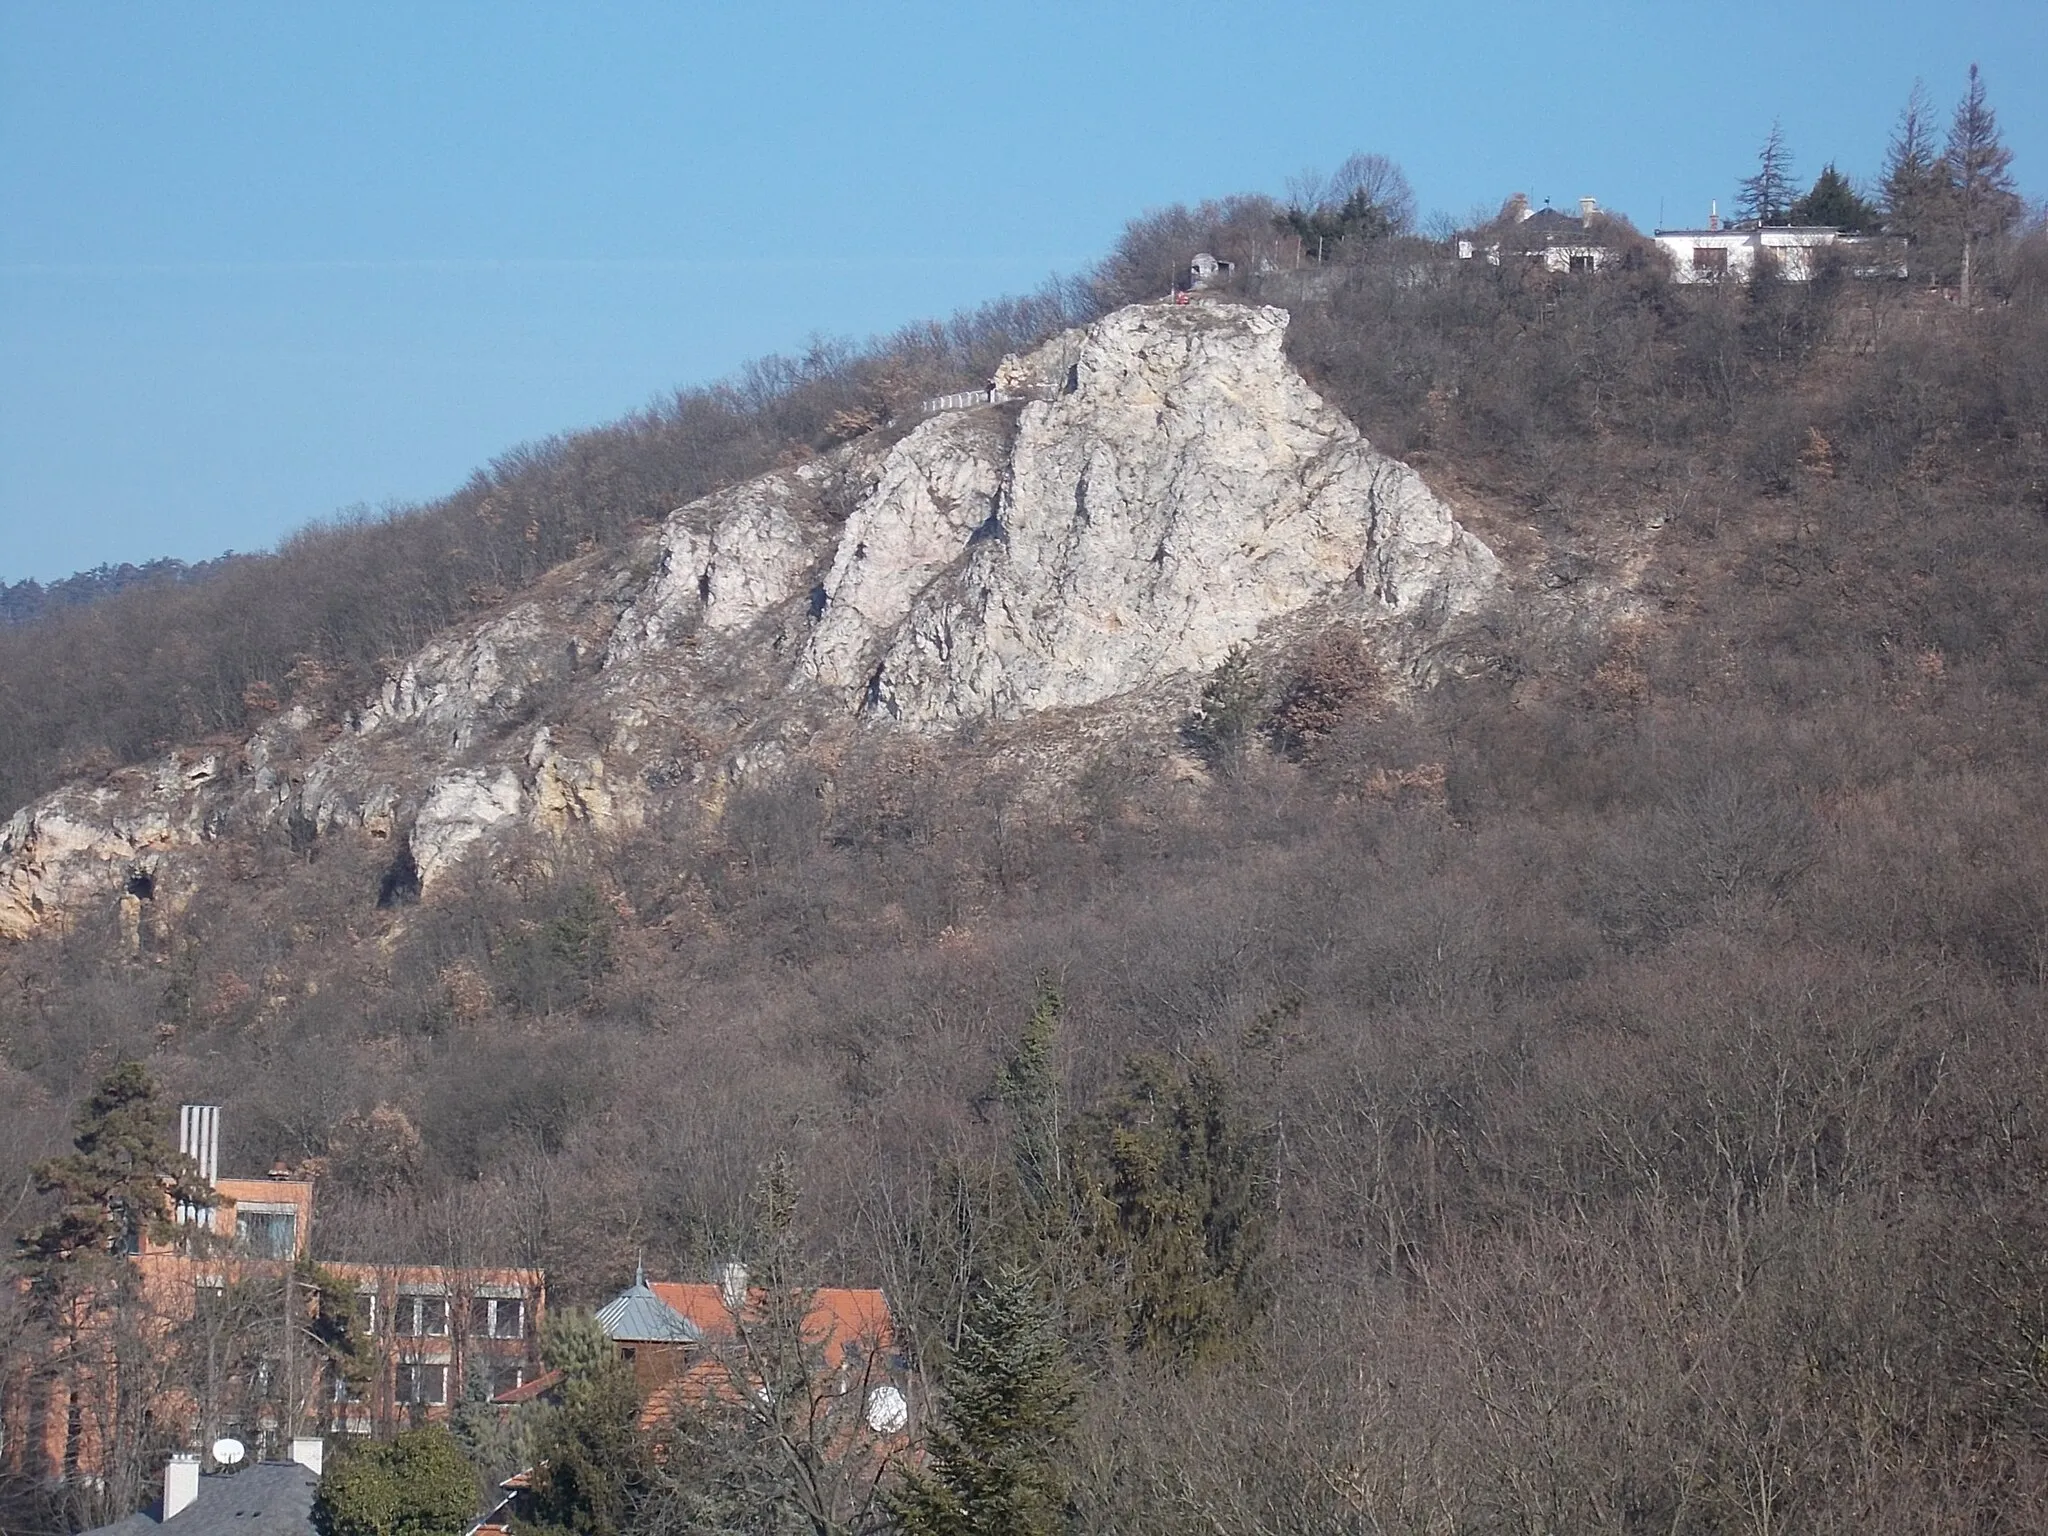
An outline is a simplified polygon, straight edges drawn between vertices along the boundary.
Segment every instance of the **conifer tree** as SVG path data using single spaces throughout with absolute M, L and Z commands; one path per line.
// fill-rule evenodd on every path
M 1792 196 L 1792 158 L 1779 123 L 1774 121 L 1758 156 L 1758 171 L 1741 182 L 1737 205 L 1743 217 L 1764 225 L 1777 225 L 1787 222 Z
M 174 1202 L 210 1208 L 216 1198 L 189 1157 L 178 1151 L 170 1139 L 155 1084 L 139 1062 L 118 1063 L 101 1078 L 75 1118 L 74 1152 L 38 1165 L 34 1172 L 38 1191 L 58 1198 L 59 1210 L 17 1241 L 18 1256 L 39 1301 L 50 1307 L 90 1285 L 111 1257 L 135 1250 L 145 1237 L 167 1242 L 172 1234 Z
M 1121 1340 L 1128 1348 L 1180 1360 L 1196 1359 L 1232 1348 L 1265 1305 L 1262 1260 L 1270 1224 L 1268 1154 L 1265 1136 L 1242 1124 L 1220 1065 L 1204 1055 L 1183 1066 L 1149 1054 L 1126 1064 L 1124 1091 L 1094 1116 L 1082 1139 L 1087 1222 L 1106 1277 L 1122 1311 Z
M 889 1502 L 905 1536 L 1047 1536 L 1063 1527 L 1067 1480 L 1062 1462 L 1078 1395 L 1066 1348 L 1024 1272 L 1009 1267 L 995 1274 L 971 1301 L 958 1346 L 945 1370 L 943 1405 L 929 1432 L 927 1465 L 909 1472 Z
M 434 1427 L 404 1432 L 391 1442 L 359 1447 L 341 1456 L 324 1474 L 313 1509 L 313 1523 L 322 1536 L 459 1536 L 474 1519 L 477 1499 L 474 1472 L 453 1437 L 444 1428 Z
M 1216 767 L 1225 768 L 1235 765 L 1250 742 L 1257 723 L 1264 685 L 1249 645 L 1240 641 L 1230 651 L 1204 684 L 1196 707 L 1184 724 L 1183 731 L 1188 741 Z
M 586 1374 L 565 1378 L 560 1402 L 537 1427 L 533 1448 L 536 1461 L 533 1492 L 536 1523 L 544 1529 L 579 1536 L 621 1536 L 646 1490 L 650 1471 L 646 1444 L 638 1429 L 640 1402 L 631 1367 L 613 1356 Z
M 1916 79 L 1891 138 L 1880 183 L 1885 229 L 1917 243 L 1930 233 L 1948 184 L 1933 142 L 1933 109 L 1923 83 Z
M 1049 979 L 1041 979 L 1036 1006 L 1022 1033 L 1016 1052 L 1002 1065 L 998 1085 L 1000 1097 L 1014 1120 L 1017 1171 L 1027 1202 L 1040 1207 L 1062 1188 L 1064 1181 L 1061 1151 L 1061 1103 L 1057 1050 L 1064 1000 Z
M 1966 307 L 1972 300 L 1974 254 L 1983 241 L 2005 232 L 2022 208 L 2009 169 L 2012 156 L 2000 137 L 1994 112 L 1989 106 L 1978 65 L 1970 65 L 1968 88 L 1954 115 L 1944 157 L 1954 196 L 1962 243 L 1961 298 Z
M 1851 233 L 1861 233 L 1877 222 L 1877 211 L 1838 170 L 1833 163 L 1828 162 L 1809 191 L 1791 205 L 1789 216 L 1793 224 L 1829 226 Z

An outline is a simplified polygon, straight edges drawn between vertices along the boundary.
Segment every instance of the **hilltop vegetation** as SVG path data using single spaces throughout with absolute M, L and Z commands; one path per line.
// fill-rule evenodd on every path
M 972 739 L 871 735 L 847 758 L 748 781 L 715 808 L 679 793 L 639 836 L 479 868 L 419 906 L 378 907 L 375 849 L 346 840 L 212 847 L 212 898 L 126 939 L 112 910 L 3 957 L 0 1171 L 18 1188 L 96 1072 L 118 1056 L 145 1058 L 170 1094 L 224 1103 L 231 1165 L 319 1160 L 326 1253 L 541 1263 L 560 1301 L 598 1299 L 634 1268 L 693 1274 L 752 1239 L 748 1196 L 770 1164 L 796 1170 L 800 1259 L 818 1281 L 885 1284 L 936 1382 L 987 1284 L 1027 1274 L 1053 1313 L 1081 1394 L 1057 1479 L 1080 1530 L 2027 1530 L 2048 1520 L 2048 1147 L 2039 1027 L 2048 974 L 2048 233 L 2020 228 L 1976 252 L 1977 304 L 1845 276 L 1679 290 L 1649 257 L 1568 276 L 1458 261 L 1392 225 L 1338 245 L 1316 283 L 1256 262 L 1294 242 L 1284 207 L 1249 197 L 1140 219 L 1088 285 L 840 358 L 821 357 L 502 464 L 425 515 L 325 530 L 201 587 L 127 594 L 6 636 L 8 688 L 97 647 L 103 717 L 49 705 L 5 771 L 23 790 L 84 759 L 241 724 L 278 697 L 353 697 L 385 655 L 694 492 L 862 427 L 1096 307 L 1157 295 L 1196 248 L 1238 260 L 1238 296 L 1289 306 L 1296 363 L 1381 446 L 1414 462 L 1514 573 L 1475 664 L 1411 698 L 1332 637 L 1214 678 L 1196 725 L 1212 771 L 1193 783 L 1113 746 L 1052 800 L 989 768 Z M 1545 619 L 1515 592 L 1619 593 L 1622 622 Z

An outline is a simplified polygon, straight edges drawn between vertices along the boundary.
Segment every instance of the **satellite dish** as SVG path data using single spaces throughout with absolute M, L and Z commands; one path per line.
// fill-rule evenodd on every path
M 906 1428 L 909 1420 L 908 1402 L 903 1392 L 894 1385 L 884 1384 L 871 1390 L 867 1397 L 865 1417 L 870 1429 L 879 1434 L 895 1434 Z
M 238 1464 L 245 1459 L 247 1452 L 241 1441 L 233 1438 L 221 1438 L 212 1443 L 211 1456 L 216 1465 L 231 1466 Z

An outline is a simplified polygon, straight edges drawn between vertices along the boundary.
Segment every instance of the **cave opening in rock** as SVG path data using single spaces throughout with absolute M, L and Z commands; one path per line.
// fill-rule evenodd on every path
M 142 900 L 153 900 L 155 892 L 155 879 L 153 874 L 146 870 L 137 869 L 130 872 L 126 882 L 126 893 Z
M 420 874 L 408 842 L 401 845 L 380 880 L 377 904 L 380 909 L 418 902 L 421 886 Z

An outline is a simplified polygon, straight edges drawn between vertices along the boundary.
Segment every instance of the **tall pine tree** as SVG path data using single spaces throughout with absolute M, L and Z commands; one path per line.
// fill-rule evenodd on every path
M 34 1294 L 45 1307 L 54 1307 L 104 1278 L 110 1259 L 138 1250 L 145 1238 L 167 1242 L 172 1234 L 174 1203 L 210 1207 L 216 1199 L 194 1163 L 173 1145 L 155 1084 L 139 1062 L 118 1063 L 101 1078 L 75 1118 L 74 1152 L 38 1165 L 34 1172 L 38 1192 L 57 1197 L 58 1211 L 17 1240 L 17 1255 Z
M 889 1501 L 905 1536 L 1046 1536 L 1063 1528 L 1067 1483 L 1063 1460 L 1079 1396 L 1065 1347 L 1024 1272 L 1013 1268 L 999 1271 L 972 1300 L 957 1348 L 944 1372 L 943 1406 L 927 1437 L 927 1464 L 908 1473 Z
M 1792 158 L 1779 123 L 1774 121 L 1758 156 L 1758 171 L 1741 182 L 1737 205 L 1743 217 L 1763 225 L 1781 225 L 1787 222 L 1793 197 Z
M 1036 1208 L 1065 1191 L 1062 1151 L 1060 1075 L 1057 1054 L 1064 999 L 1048 979 L 1041 979 L 1035 1008 L 1022 1033 L 1016 1052 L 1003 1064 L 998 1081 L 999 1095 L 1014 1122 L 1016 1164 L 1025 1199 Z
M 1934 146 L 1933 108 L 1923 83 L 1916 79 L 1889 143 L 1880 185 L 1885 230 L 1919 244 L 1934 230 L 1947 188 L 1946 174 Z
M 1966 307 L 1972 300 L 1974 260 L 1982 242 L 2005 232 L 2022 209 L 2009 169 L 2012 155 L 1999 136 L 1995 115 L 1989 106 L 1978 66 L 1971 64 L 1966 94 L 1956 109 L 1944 157 L 1955 203 L 1962 243 L 1961 297 Z

